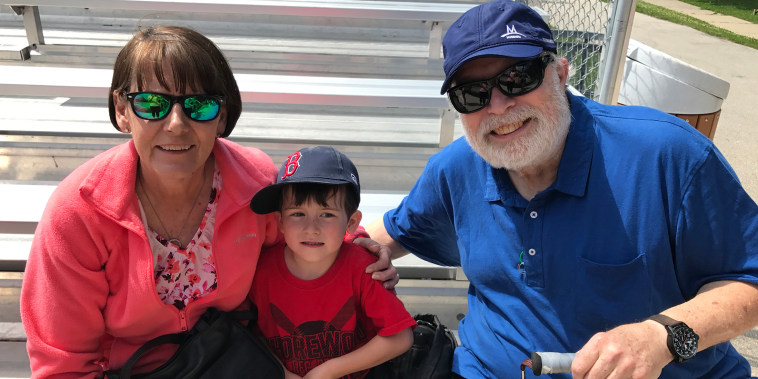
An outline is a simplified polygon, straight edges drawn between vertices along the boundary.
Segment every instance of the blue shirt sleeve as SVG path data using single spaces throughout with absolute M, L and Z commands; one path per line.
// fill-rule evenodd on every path
M 407 197 L 402 201 L 398 207 L 387 212 L 384 216 L 384 225 L 390 236 L 408 251 L 425 260 L 436 264 L 448 266 L 460 266 L 460 259 L 453 217 L 453 206 L 450 200 L 450 195 L 447 181 L 444 174 L 439 168 L 440 154 L 432 157 Z
M 679 283 L 685 299 L 691 299 L 705 283 L 722 280 L 735 280 L 753 283 L 758 283 L 758 207 L 742 187 L 736 175 L 717 149 L 712 147 L 702 165 L 698 167 L 685 191 L 677 221 L 675 260 Z

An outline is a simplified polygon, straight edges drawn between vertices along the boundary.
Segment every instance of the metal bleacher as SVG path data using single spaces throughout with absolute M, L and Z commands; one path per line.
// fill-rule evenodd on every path
M 242 115 L 230 139 L 241 144 L 261 148 L 279 163 L 291 152 L 308 145 L 331 144 L 347 154 L 359 167 L 363 191 L 361 208 L 367 224 L 395 205 L 409 191 L 430 156 L 463 132 L 453 113 L 445 114 L 446 100 L 438 94 L 442 78 L 442 60 L 431 49 L 457 14 L 434 20 L 377 11 L 378 6 L 412 9 L 416 1 L 396 1 L 346 0 L 332 3 L 347 7 L 365 5 L 364 17 L 347 16 L 332 9 L 309 12 L 256 11 L 227 13 L 174 11 L 178 7 L 166 1 L 155 1 L 170 9 L 146 9 L 86 7 L 98 1 L 0 1 L 0 89 L 0 313 L 0 378 L 30 376 L 18 310 L 18 295 L 33 233 L 46 201 L 56 184 L 84 161 L 129 138 L 110 125 L 102 82 L 93 81 L 96 72 L 108 74 L 117 53 L 138 27 L 156 24 L 189 26 L 210 37 L 224 52 L 237 76 L 251 82 L 240 86 L 245 97 Z M 403 279 L 396 290 L 411 313 L 436 312 L 445 324 L 455 328 L 460 317 L 467 312 L 466 297 L 467 282 L 459 269 L 435 266 L 408 255 L 396 263 Z M 372 93 L 362 105 L 351 96 L 367 96 L 355 93 L 325 101 L 316 88 L 309 94 L 298 85 L 313 78 L 323 78 L 322 92 L 339 81 L 385 84 L 393 100 L 382 103 L 380 94 Z M 284 80 L 297 91 L 286 101 L 260 102 L 261 91 L 254 81 L 265 77 Z M 19 5 L 38 5 L 37 13 L 45 41 L 30 47 L 29 29 Z M 426 3 L 415 15 L 458 7 L 461 11 L 484 1 L 446 0 Z M 423 91 L 403 102 L 397 90 L 398 83 L 422 84 Z M 319 1 L 271 1 L 229 2 L 242 4 L 311 6 Z M 71 78 L 71 72 L 83 72 L 86 80 L 75 81 L 63 91 L 58 86 Z M 98 4 L 128 4 L 125 0 Z M 70 93 L 85 88 L 91 92 Z M 30 90 L 32 84 L 43 86 Z
M 136 2 L 145 10 L 129 9 L 131 1 L 108 2 L 108 7 L 81 8 L 98 2 L 22 1 L 37 6 L 38 25 L 44 25 L 44 44 L 35 45 L 28 60 L 7 59 L 0 62 L 0 155 L 6 167 L 0 174 L 1 191 L 15 191 L 11 185 L 54 184 L 82 162 L 129 137 L 110 127 L 105 104 L 109 71 L 118 50 L 140 25 L 171 24 L 191 26 L 207 35 L 225 51 L 241 84 L 244 104 L 243 115 L 230 139 L 265 150 L 278 163 L 290 152 L 307 145 L 334 144 L 357 163 L 366 192 L 398 197 L 409 190 L 429 156 L 461 133 L 453 113 L 445 114 L 446 100 L 437 92 L 442 73 L 441 60 L 430 55 L 429 46 L 436 32 L 418 14 L 437 17 L 439 26 L 457 17 L 449 9 L 465 10 L 477 2 L 442 3 L 421 8 L 414 2 L 338 1 L 362 15 L 354 17 L 346 16 L 334 8 L 311 13 L 293 10 L 264 12 L 259 8 L 237 14 L 206 12 L 207 6 L 196 12 L 171 12 L 165 2 Z M 17 15 L 18 8 L 4 6 L 0 14 L 2 49 L 9 51 L 30 41 L 27 15 Z M 276 83 L 286 83 L 293 92 L 287 99 L 265 102 L 272 94 L 262 83 L 276 88 Z M 304 8 L 319 2 L 279 2 L 276 7 L 295 3 Z M 336 83 L 352 82 L 354 89 L 334 88 Z M 9 226 L 14 216 L 8 212 L 0 225 Z M 268 2 L 246 2 L 246 9 Z M 15 234 L 15 247 L 24 245 Z M 381 87 L 384 92 L 375 94 L 371 89 Z M 415 16 L 397 17 L 403 11 Z M 0 262 L 10 254 L 1 252 Z M 342 91 L 338 97 L 328 91 Z M 410 89 L 399 86 L 410 82 Z M 447 268 L 442 276 L 451 276 Z M 302 90 L 307 84 L 314 89 Z

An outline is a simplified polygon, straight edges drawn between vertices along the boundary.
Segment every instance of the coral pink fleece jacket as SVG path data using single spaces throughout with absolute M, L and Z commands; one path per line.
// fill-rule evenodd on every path
M 181 310 L 161 302 L 155 288 L 152 253 L 141 218 L 135 188 L 138 155 L 131 141 L 108 150 L 79 167 L 60 183 L 48 202 L 36 231 L 25 273 L 21 296 L 21 314 L 27 337 L 27 346 L 34 378 L 54 376 L 84 378 L 102 377 L 103 369 L 118 369 L 138 347 L 156 336 L 190 329 L 208 307 L 231 310 L 241 306 L 250 288 L 261 248 L 273 244 L 280 238 L 273 214 L 257 215 L 248 207 L 252 196 L 261 188 L 273 182 L 278 171 L 270 158 L 260 150 L 217 139 L 213 151 L 223 182 L 216 218 L 213 240 L 213 252 L 217 266 L 217 289 Z M 166 360 L 175 348 L 166 347 L 144 357 L 135 372 L 151 369 Z

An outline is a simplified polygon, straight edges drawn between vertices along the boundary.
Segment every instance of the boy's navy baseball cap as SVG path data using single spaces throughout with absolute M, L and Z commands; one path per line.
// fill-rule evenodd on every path
M 556 53 L 556 45 L 549 27 L 538 13 L 526 5 L 512 0 L 496 0 L 476 6 L 463 14 L 448 30 L 443 39 L 444 70 L 446 77 L 441 89 L 441 94 L 445 94 L 449 87 L 453 76 L 462 65 L 476 58 L 491 57 L 530 58 L 537 56 L 544 50 Z
M 265 187 L 255 194 L 251 201 L 250 206 L 255 213 L 265 214 L 280 210 L 281 191 L 284 185 L 294 183 L 350 184 L 360 200 L 360 187 L 357 169 L 348 157 L 331 146 L 315 146 L 302 149 L 290 155 L 280 169 L 275 184 Z

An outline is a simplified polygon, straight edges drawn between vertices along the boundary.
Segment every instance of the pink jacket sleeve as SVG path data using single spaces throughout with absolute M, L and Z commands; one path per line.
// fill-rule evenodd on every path
M 80 378 L 101 376 L 102 369 L 96 362 L 104 357 L 101 338 L 104 334 L 103 310 L 109 286 L 106 281 L 104 269 L 106 253 L 92 234 L 92 227 L 79 208 L 86 205 L 65 188 L 59 188 L 49 202 L 37 228 L 25 272 L 25 277 L 21 295 L 21 312 L 27 339 L 27 346 L 34 378 L 50 376 Z

